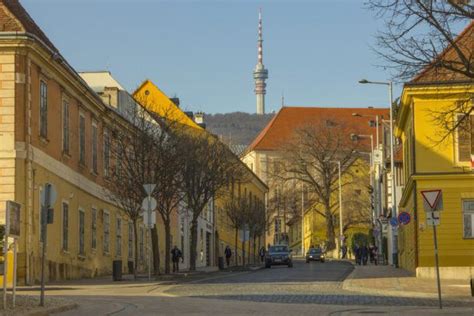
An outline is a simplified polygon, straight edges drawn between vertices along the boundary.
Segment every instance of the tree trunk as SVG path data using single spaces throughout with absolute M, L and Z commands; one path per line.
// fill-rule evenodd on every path
M 155 223 L 151 229 L 151 237 L 152 247 L 153 263 L 152 261 L 153 267 L 154 275 L 159 275 L 160 273 L 160 262 L 159 241 L 159 237 L 157 227 Z
M 133 224 L 134 243 L 134 257 L 133 261 L 134 265 L 133 271 L 135 280 L 137 279 L 137 275 L 138 257 L 138 239 L 137 224 L 137 220 L 135 219 L 136 220 L 132 220 Z
M 253 262 L 255 265 L 257 260 L 256 251 L 256 239 L 257 237 L 258 236 L 254 235 L 253 240 Z
M 168 218 L 169 219 L 164 219 L 165 237 L 165 274 L 169 274 L 170 272 L 170 264 L 171 240 L 170 223 L 170 219 Z M 184 248 L 180 250 L 184 252 Z
M 198 228 L 197 230 L 198 222 L 197 224 L 198 219 L 194 217 L 191 223 L 191 229 L 190 227 L 191 232 L 191 236 L 190 255 L 190 268 L 189 266 L 190 271 L 194 271 L 196 270 L 197 250 L 197 246 Z
M 326 233 L 327 245 L 326 249 L 328 250 L 332 250 L 336 248 L 335 239 L 335 230 L 331 212 L 328 208 L 326 211 Z
M 235 259 L 235 266 L 238 266 L 238 228 L 235 228 L 235 249 L 234 253 Z
M 250 232 L 249 234 L 248 247 L 248 251 L 247 264 L 250 265 L 250 259 L 251 255 L 249 254 L 251 254 L 250 249 L 251 249 L 251 245 Z

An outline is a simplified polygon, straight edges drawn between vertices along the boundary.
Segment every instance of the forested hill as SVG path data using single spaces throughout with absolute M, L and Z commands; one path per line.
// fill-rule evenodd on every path
M 273 117 L 275 113 L 260 115 L 241 112 L 232 112 L 234 113 L 218 114 L 205 114 L 204 119 L 207 129 L 212 133 L 221 137 L 224 142 L 235 145 L 249 145 L 259 133 Z

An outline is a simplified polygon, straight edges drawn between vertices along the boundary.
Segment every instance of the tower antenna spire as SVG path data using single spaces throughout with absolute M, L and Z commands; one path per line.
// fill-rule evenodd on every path
M 258 32 L 258 36 L 257 45 L 258 55 L 257 64 L 253 73 L 253 77 L 255 81 L 255 87 L 257 114 L 265 114 L 265 104 L 266 84 L 265 82 L 268 77 L 268 70 L 264 68 L 263 61 L 263 34 L 262 11 L 260 7 L 259 11 Z

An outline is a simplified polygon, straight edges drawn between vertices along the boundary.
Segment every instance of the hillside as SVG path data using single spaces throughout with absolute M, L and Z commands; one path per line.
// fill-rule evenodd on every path
M 235 145 L 249 145 L 258 134 L 267 124 L 271 120 L 275 114 L 274 113 L 262 115 L 252 114 L 241 112 L 232 112 L 234 113 L 218 114 L 205 114 L 204 119 L 207 129 L 212 133 L 220 136 L 224 142 Z

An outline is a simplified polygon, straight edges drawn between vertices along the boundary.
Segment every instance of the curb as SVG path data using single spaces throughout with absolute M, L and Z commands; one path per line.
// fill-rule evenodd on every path
M 375 289 L 364 287 L 351 285 L 354 277 L 355 268 L 348 277 L 343 281 L 342 288 L 344 290 L 360 293 L 379 296 L 381 295 L 386 296 L 391 296 L 419 298 L 425 298 L 438 299 L 438 293 L 415 292 L 409 291 L 402 291 L 382 289 Z M 443 296 L 446 300 L 462 301 L 473 302 L 469 297 L 463 297 Z
M 32 316 L 47 316 L 51 314 L 63 312 L 71 310 L 78 308 L 79 305 L 76 303 L 69 303 L 71 304 L 66 304 L 59 306 L 52 307 L 39 310 L 34 310 L 25 314 L 25 315 Z

